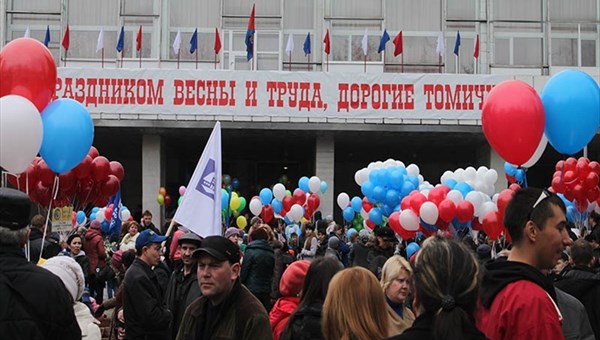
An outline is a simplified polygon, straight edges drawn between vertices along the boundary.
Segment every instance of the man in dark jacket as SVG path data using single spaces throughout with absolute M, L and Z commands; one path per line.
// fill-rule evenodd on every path
M 209 236 L 202 240 L 201 247 L 195 251 L 193 255 L 198 261 L 197 274 L 202 296 L 192 303 L 186 311 L 177 336 L 177 340 L 196 339 L 227 339 L 250 340 L 267 340 L 272 339 L 272 333 L 267 313 L 259 300 L 245 287 L 240 282 L 239 277 L 240 269 L 240 255 L 239 248 L 225 237 L 219 236 Z
M 600 274 L 594 273 L 590 267 L 593 260 L 592 248 L 588 241 L 579 238 L 571 247 L 571 259 L 574 265 L 572 269 L 564 275 L 563 279 L 557 282 L 556 286 L 581 301 L 585 307 L 591 325 L 597 339 L 600 339 Z
M 380 227 L 375 231 L 376 241 L 375 245 L 370 250 L 367 258 L 368 264 L 368 268 L 379 280 L 381 277 L 382 268 L 385 263 L 394 253 L 394 244 L 398 242 L 394 232 L 390 227 Z
M 71 298 L 60 278 L 46 270 L 27 261 L 23 252 L 23 248 L 29 237 L 30 230 L 28 226 L 31 206 L 29 198 L 22 192 L 7 188 L 0 188 L 0 338 L 16 340 L 25 339 L 81 339 L 81 332 L 75 317 Z
M 168 337 L 170 323 L 172 319 L 172 312 L 165 307 L 163 296 L 157 277 L 152 268 L 160 264 L 161 256 L 161 242 L 165 241 L 166 237 L 158 235 L 149 228 L 140 233 L 136 241 L 136 247 L 137 257 L 127 271 L 124 278 L 123 305 L 126 328 L 126 339 L 152 339 L 163 340 Z
M 51 226 L 46 224 L 46 219 L 44 216 L 37 214 L 31 220 L 31 231 L 29 239 L 30 262 L 36 264 L 39 262 L 40 258 L 47 259 L 57 255 L 62 250 L 57 240 L 51 237 Z M 43 248 L 42 245 L 42 240 L 43 242 Z
M 246 247 L 244 258 L 241 268 L 240 280 L 261 302 L 268 312 L 271 306 L 270 296 L 275 264 L 275 257 L 274 250 L 268 242 L 269 235 L 267 228 L 262 226 L 255 229 L 251 236 L 253 241 Z
M 167 307 L 173 312 L 173 321 L 171 325 L 171 339 L 175 338 L 185 311 L 188 306 L 201 295 L 197 277 L 197 265 L 196 261 L 192 256 L 193 252 L 201 246 L 201 238 L 194 233 L 190 232 L 183 235 L 178 239 L 178 244 L 181 254 L 181 259 L 171 276 L 168 285 L 165 300 Z

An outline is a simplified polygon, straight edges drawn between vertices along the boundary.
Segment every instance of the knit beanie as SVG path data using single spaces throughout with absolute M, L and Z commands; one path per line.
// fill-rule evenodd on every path
M 338 237 L 334 236 L 333 236 L 328 239 L 328 247 L 335 250 L 338 250 L 340 241 Z
M 299 295 L 303 288 L 306 274 L 310 265 L 310 262 L 306 260 L 300 260 L 294 262 L 290 264 L 283 274 L 281 278 L 279 288 L 280 292 L 283 297 L 294 297 Z
M 55 256 L 46 260 L 42 266 L 44 268 L 60 278 L 72 297 L 74 302 L 79 300 L 83 294 L 85 282 L 83 271 L 79 264 L 73 259 L 67 256 Z
M 101 229 L 101 225 L 99 221 L 95 220 L 91 221 L 90 225 L 90 229 L 95 229 L 99 230 Z

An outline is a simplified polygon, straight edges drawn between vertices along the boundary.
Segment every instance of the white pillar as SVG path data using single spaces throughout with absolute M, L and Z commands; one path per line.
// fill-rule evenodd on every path
M 163 162 L 162 156 L 161 139 L 160 135 L 143 135 L 142 142 L 142 211 L 148 210 L 152 213 L 154 225 L 159 229 L 162 225 L 163 218 L 161 208 L 158 204 L 157 199 L 158 192 L 162 183 L 162 169 L 161 165 Z
M 490 149 L 490 163 L 489 168 L 497 171 L 498 175 L 498 179 L 495 186 L 495 192 L 498 193 L 507 188 L 508 183 L 505 176 L 504 167 L 505 160 L 500 157 L 491 147 Z
M 318 134 L 316 141 L 315 168 L 316 176 L 327 183 L 328 187 L 327 191 L 320 196 L 321 200 L 319 209 L 322 213 L 322 216 L 333 215 L 334 201 L 334 168 L 335 148 L 334 137 L 331 135 L 324 135 Z

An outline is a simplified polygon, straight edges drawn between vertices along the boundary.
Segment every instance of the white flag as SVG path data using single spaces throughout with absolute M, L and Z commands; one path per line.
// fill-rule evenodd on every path
M 178 29 L 177 35 L 176 36 L 172 47 L 173 47 L 174 54 L 178 55 L 177 54 L 179 53 L 181 44 L 181 33 Z
M 293 34 L 290 33 L 288 37 L 287 45 L 286 46 L 286 50 L 285 50 L 288 57 L 291 57 L 292 51 L 293 53 L 294 45 Z
M 174 217 L 174 220 L 200 236 L 205 237 L 213 235 L 222 235 L 221 216 L 221 187 L 222 175 L 221 152 L 221 133 L 220 122 L 217 122 L 211 134 L 185 192 L 183 199 Z
M 102 26 L 98 36 L 97 43 L 96 52 L 98 52 L 104 48 L 104 31 Z
M 364 35 L 362 39 L 362 49 L 364 53 L 365 56 L 367 56 L 368 52 L 368 42 L 367 29 L 365 29 Z
M 443 57 L 445 53 L 445 45 L 443 33 L 440 31 L 437 39 L 437 43 L 436 52 L 439 56 Z
M 30 28 L 28 25 L 24 34 L 25 39 L 26 38 L 30 38 Z

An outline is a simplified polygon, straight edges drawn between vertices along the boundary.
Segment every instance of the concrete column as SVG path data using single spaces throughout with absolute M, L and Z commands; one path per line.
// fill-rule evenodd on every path
M 507 188 L 508 183 L 506 179 L 504 169 L 504 165 L 505 161 L 490 147 L 490 163 L 489 168 L 497 171 L 498 175 L 498 179 L 495 186 L 495 192 L 498 193 Z
M 315 164 L 315 175 L 327 183 L 328 187 L 326 193 L 320 195 L 321 200 L 319 209 L 322 213 L 322 216 L 333 215 L 334 201 L 334 170 L 335 148 L 334 137 L 331 135 L 325 135 L 319 134 L 316 141 Z
M 164 219 L 162 215 L 162 210 L 157 201 L 158 190 L 162 184 L 162 178 L 164 175 L 162 163 L 165 163 L 162 154 L 161 136 L 157 135 L 143 135 L 142 140 L 142 211 L 149 210 L 153 216 L 153 222 L 156 227 L 160 228 Z

